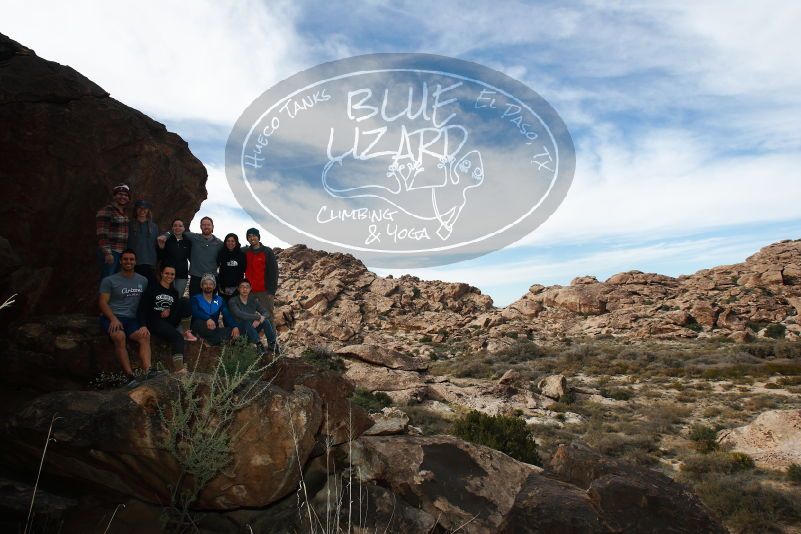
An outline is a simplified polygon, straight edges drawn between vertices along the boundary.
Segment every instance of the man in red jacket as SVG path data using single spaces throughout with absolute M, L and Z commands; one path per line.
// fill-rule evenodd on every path
M 269 320 L 273 321 L 274 300 L 277 289 L 278 279 L 278 262 L 272 249 L 263 245 L 260 241 L 260 234 L 257 228 L 249 228 L 246 234 L 246 239 L 250 245 L 242 248 L 246 258 L 246 270 L 245 277 L 250 280 L 253 294 L 265 307 L 270 315 Z

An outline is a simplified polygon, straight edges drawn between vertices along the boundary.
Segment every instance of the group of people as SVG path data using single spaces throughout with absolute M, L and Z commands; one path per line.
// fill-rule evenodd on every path
M 175 218 L 169 232 L 161 233 L 152 219 L 151 204 L 143 199 L 133 203 L 133 218 L 126 213 L 132 192 L 127 184 L 114 187 L 112 202 L 99 210 L 96 217 L 98 259 L 101 275 L 99 299 L 101 328 L 110 335 L 118 359 L 129 380 L 128 387 L 137 386 L 127 351 L 127 339 L 136 342 L 146 379 L 157 374 L 151 364 L 150 338 L 154 336 L 170 343 L 174 367 L 185 373 L 183 358 L 186 342 L 196 341 L 198 336 L 214 346 L 244 334 L 262 354 L 280 352 L 272 321 L 275 295 L 278 283 L 278 262 L 272 249 L 261 243 L 259 229 L 251 228 L 246 231 L 247 246 L 241 247 L 237 234 L 229 233 L 223 241 L 213 235 L 214 223 L 210 217 L 201 218 L 199 234 L 188 231 L 183 220 Z M 182 330 L 181 319 L 191 317 L 189 330 Z M 260 341 L 263 332 L 267 343 Z

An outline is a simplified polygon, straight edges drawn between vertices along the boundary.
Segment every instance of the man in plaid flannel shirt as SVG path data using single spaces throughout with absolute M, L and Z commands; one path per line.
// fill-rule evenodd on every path
M 96 232 L 99 246 L 97 255 L 101 273 L 101 279 L 120 271 L 120 259 L 122 251 L 127 248 L 129 221 L 125 209 L 130 200 L 130 187 L 122 183 L 113 189 L 113 202 L 98 211 L 96 217 Z

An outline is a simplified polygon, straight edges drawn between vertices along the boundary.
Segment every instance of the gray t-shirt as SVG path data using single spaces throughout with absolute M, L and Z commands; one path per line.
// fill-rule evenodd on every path
M 100 285 L 100 293 L 107 293 L 110 295 L 109 306 L 116 317 L 136 318 L 140 300 L 148 284 L 147 278 L 134 272 L 133 277 L 127 278 L 120 272 L 103 278 Z
M 204 274 L 209 273 L 217 275 L 217 253 L 223 248 L 224 244 L 220 239 L 213 235 L 207 238 L 201 234 L 185 231 L 183 235 L 192 242 L 189 274 L 194 277 L 200 277 Z

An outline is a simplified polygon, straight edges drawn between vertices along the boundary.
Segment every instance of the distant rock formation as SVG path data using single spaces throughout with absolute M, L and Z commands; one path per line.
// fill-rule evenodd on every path
M 145 198 L 153 202 L 155 221 L 165 229 L 174 217 L 192 218 L 206 196 L 205 183 L 208 174 L 201 162 L 192 155 L 186 142 L 156 121 L 110 97 L 106 91 L 70 67 L 40 58 L 31 50 L 0 33 L 0 145 L 0 277 L 3 281 L 3 298 L 13 293 L 19 293 L 13 312 L 15 317 L 46 313 L 88 311 L 94 305 L 99 274 L 96 267 L 95 215 L 98 209 L 109 202 L 113 186 L 124 181 L 131 186 L 134 199 Z
M 567 287 L 534 285 L 523 297 L 504 308 L 494 308 L 491 298 L 469 284 L 426 281 L 407 275 L 396 278 L 382 278 L 368 271 L 362 263 L 348 254 L 317 252 L 300 244 L 278 252 L 282 280 L 277 298 L 276 323 L 287 342 L 301 345 L 326 344 L 335 349 L 350 345 L 365 344 L 426 357 L 440 351 L 479 350 L 497 351 L 524 339 L 543 340 L 574 336 L 604 336 L 671 339 L 719 336 L 741 341 L 762 336 L 797 338 L 801 332 L 797 314 L 801 309 L 801 241 L 782 241 L 766 247 L 739 264 L 719 266 L 678 278 L 636 271 L 617 274 L 602 283 L 590 275 L 576 278 Z

